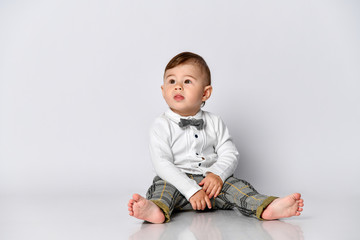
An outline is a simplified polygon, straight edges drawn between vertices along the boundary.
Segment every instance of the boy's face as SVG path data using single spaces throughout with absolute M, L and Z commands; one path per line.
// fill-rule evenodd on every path
M 207 85 L 206 79 L 206 75 L 202 72 L 200 67 L 193 63 L 184 63 L 166 71 L 164 78 L 164 83 L 161 87 L 163 96 L 170 109 L 176 113 L 182 116 L 192 116 L 196 114 L 200 109 L 203 101 L 206 101 L 210 96 L 213 88 L 209 85 Z

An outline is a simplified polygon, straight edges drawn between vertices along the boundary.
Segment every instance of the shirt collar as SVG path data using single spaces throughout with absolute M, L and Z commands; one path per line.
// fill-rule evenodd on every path
M 180 118 L 187 119 L 195 118 L 196 119 L 203 119 L 203 111 L 201 110 L 197 111 L 199 112 L 193 116 L 182 116 L 174 112 L 170 109 L 168 109 L 165 113 L 166 116 L 171 120 L 178 124 L 180 122 Z

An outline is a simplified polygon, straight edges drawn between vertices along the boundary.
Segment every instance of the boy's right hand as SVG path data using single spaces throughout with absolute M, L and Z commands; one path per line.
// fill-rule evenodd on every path
M 206 206 L 210 209 L 211 209 L 211 204 L 210 200 L 208 196 L 203 189 L 201 189 L 192 196 L 189 200 L 191 204 L 193 209 L 196 210 L 203 210 L 207 207 Z

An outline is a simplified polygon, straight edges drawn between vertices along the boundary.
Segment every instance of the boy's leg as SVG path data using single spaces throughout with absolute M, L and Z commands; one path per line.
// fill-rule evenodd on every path
M 180 203 L 181 206 L 183 201 L 186 204 L 187 201 L 183 195 L 172 185 L 166 181 L 162 180 L 160 177 L 156 176 L 153 181 L 153 182 L 152 186 L 148 189 L 146 196 L 146 198 L 154 203 L 163 211 L 165 218 L 165 222 L 169 222 L 170 221 L 170 217 L 173 211 Z
M 262 213 L 267 206 L 278 197 L 269 196 L 258 193 L 251 184 L 243 180 L 238 179 L 233 177 L 230 177 L 224 181 L 223 187 L 219 195 L 216 199 L 216 207 L 222 209 L 231 209 L 235 207 L 243 214 L 247 216 L 255 216 L 259 219 L 263 219 L 261 217 Z

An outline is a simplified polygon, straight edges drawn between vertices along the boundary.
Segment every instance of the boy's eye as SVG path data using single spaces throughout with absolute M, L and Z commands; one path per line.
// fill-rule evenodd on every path
M 186 84 L 190 84 L 191 82 L 191 80 L 185 80 L 184 83 Z
M 169 81 L 170 84 L 175 84 L 175 80 L 172 79 L 170 80 Z

